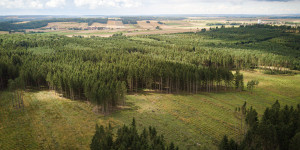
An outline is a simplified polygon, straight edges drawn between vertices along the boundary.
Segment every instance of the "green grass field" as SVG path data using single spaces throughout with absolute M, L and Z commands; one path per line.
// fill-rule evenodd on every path
M 253 106 L 258 112 L 260 116 L 266 107 L 270 106 L 278 99 L 282 106 L 286 104 L 296 106 L 300 101 L 300 74 L 292 76 L 274 75 L 268 75 L 258 72 L 249 72 L 244 71 L 245 84 L 250 80 L 256 79 L 260 81 L 259 85 L 254 91 L 209 93 L 201 93 L 196 95 L 188 94 L 167 94 L 146 92 L 127 96 L 127 101 L 126 105 L 117 111 L 107 116 L 95 113 L 95 106 L 83 101 L 73 101 L 59 96 L 52 91 L 26 91 L 24 97 L 25 109 L 14 109 L 11 102 L 12 92 L 5 91 L 0 93 L 0 149 L 89 149 L 89 144 L 94 133 L 96 123 L 105 125 L 109 122 L 115 127 L 130 123 L 134 116 L 140 128 L 151 125 L 156 126 L 159 134 L 164 134 L 166 141 L 173 141 L 182 149 L 216 149 L 219 141 L 225 133 L 235 139 L 240 139 L 241 135 L 241 121 L 239 113 L 235 112 L 235 108 L 240 106 L 246 101 L 248 107 Z

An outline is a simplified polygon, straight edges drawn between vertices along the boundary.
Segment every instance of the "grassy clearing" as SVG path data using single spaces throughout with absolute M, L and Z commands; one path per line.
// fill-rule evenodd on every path
M 240 119 L 239 115 L 235 112 L 235 108 L 241 106 L 245 101 L 248 103 L 248 107 L 253 106 L 261 116 L 266 107 L 270 106 L 278 99 L 282 105 L 295 105 L 300 102 L 300 93 L 296 91 L 300 91 L 300 75 L 290 76 L 266 75 L 259 72 L 244 72 L 245 82 L 255 79 L 260 81 L 259 87 L 252 92 L 247 91 L 241 92 L 206 93 L 202 93 L 197 95 L 191 95 L 157 94 L 153 93 L 147 94 L 129 95 L 127 103 L 134 104 L 137 109 L 136 111 L 129 110 L 127 111 L 122 111 L 112 114 L 110 117 L 130 124 L 130 117 L 136 117 L 137 121 L 138 122 L 145 126 L 150 125 L 156 126 L 160 132 L 165 134 L 167 140 L 174 141 L 182 148 L 203 149 L 216 149 L 216 143 L 226 134 L 233 138 L 237 139 L 241 139 Z
M 246 100 L 249 106 L 253 106 L 261 116 L 266 107 L 271 106 L 277 99 L 283 105 L 295 105 L 300 102 L 300 75 L 289 76 L 277 75 L 267 75 L 257 71 L 253 72 L 244 71 L 245 84 L 250 80 L 259 80 L 259 85 L 254 91 L 210 93 L 201 93 L 196 95 L 188 94 L 181 94 L 177 95 L 173 94 L 149 93 L 146 92 L 127 96 L 127 105 L 122 109 L 107 116 L 98 115 L 93 112 L 93 106 L 85 102 L 77 101 L 72 101 L 58 96 L 52 91 L 44 91 L 26 92 L 25 97 L 25 110 L 19 110 L 12 108 L 10 100 L 12 92 L 0 92 L 0 149 L 88 149 L 95 127 L 95 123 L 106 125 L 109 121 L 115 128 L 130 123 L 133 117 L 135 117 L 141 131 L 141 126 L 148 127 L 149 125 L 156 126 L 158 133 L 165 135 L 166 141 L 174 141 L 182 149 L 217 149 L 216 145 L 225 133 L 235 139 L 240 139 L 241 135 L 240 125 L 241 121 L 239 115 L 235 112 L 235 108 L 241 106 Z
M 0 108 L 1 112 L 0 116 L 1 120 L 0 135 L 0 149 L 89 149 L 89 144 L 93 134 L 97 117 L 92 111 L 92 107 L 84 102 L 74 101 L 59 97 L 52 91 L 42 91 L 38 92 L 26 92 L 24 99 L 25 109 L 16 109 L 12 107 L 10 97 L 12 96 L 10 92 L 1 92 L 1 106 Z
M 48 47 L 37 47 L 33 48 L 30 48 L 27 50 L 33 52 L 33 54 L 49 54 L 53 52 L 53 50 Z

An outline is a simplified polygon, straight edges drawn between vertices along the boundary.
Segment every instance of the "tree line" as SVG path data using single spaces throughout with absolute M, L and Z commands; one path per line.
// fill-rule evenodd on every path
M 130 16 L 122 16 L 124 17 L 120 17 L 120 19 L 123 23 L 124 24 L 137 24 L 137 21 L 150 20 L 156 20 L 160 22 L 161 23 L 160 21 L 163 20 L 182 20 L 187 18 L 183 17 L 163 17 L 147 16 L 136 16 L 138 17 Z
M 271 108 L 267 107 L 260 121 L 258 118 L 258 114 L 255 109 L 251 107 L 245 111 L 245 121 L 249 129 L 246 133 L 243 140 L 239 142 L 232 139 L 229 140 L 227 136 L 225 135 L 219 145 L 219 150 L 238 150 L 259 149 L 272 150 L 276 149 L 283 150 L 298 150 L 300 145 L 299 146 L 300 140 L 300 105 L 299 103 L 295 109 L 293 106 L 287 106 L 287 105 L 282 108 L 281 109 L 280 104 L 277 100 L 272 106 Z
M 5 21 L 7 22 L 0 22 L 0 31 L 8 31 L 15 30 L 15 31 L 19 30 L 30 29 L 34 29 L 44 27 L 48 25 L 48 23 L 55 22 L 71 22 L 84 23 L 88 23 L 89 26 L 96 22 L 98 23 L 102 23 L 106 24 L 108 20 L 108 18 L 53 18 L 55 19 L 42 20 L 38 20 L 32 21 L 25 23 L 21 23 L 17 24 L 17 22 Z

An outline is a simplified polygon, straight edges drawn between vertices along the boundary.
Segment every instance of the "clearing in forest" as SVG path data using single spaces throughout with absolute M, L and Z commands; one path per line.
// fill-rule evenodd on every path
M 274 75 L 267 75 L 260 72 L 247 72 L 243 71 L 245 83 L 250 80 L 259 80 L 259 85 L 254 91 L 209 93 L 205 92 L 198 94 L 190 94 L 186 93 L 178 94 L 169 94 L 150 92 L 144 92 L 127 96 L 126 106 L 121 106 L 119 110 L 108 115 L 104 116 L 95 112 L 95 105 L 89 103 L 84 101 L 74 101 L 61 97 L 53 91 L 26 91 L 24 95 L 25 109 L 17 109 L 13 108 L 11 102 L 12 92 L 0 92 L 0 149 L 89 149 L 89 145 L 95 130 L 95 123 L 105 125 L 110 122 L 114 128 L 120 127 L 124 124 L 130 124 L 133 116 L 135 117 L 140 131 L 144 128 L 150 125 L 155 126 L 159 133 L 165 135 L 166 142 L 173 141 L 182 149 L 217 149 L 218 141 L 226 134 L 238 141 L 242 136 L 240 112 L 236 112 L 235 108 L 242 106 L 245 101 L 247 102 L 247 107 L 253 106 L 261 116 L 265 108 L 271 106 L 277 99 L 282 106 L 287 105 L 291 105 L 295 106 L 300 100 L 300 80 L 300 74 L 292 76 Z

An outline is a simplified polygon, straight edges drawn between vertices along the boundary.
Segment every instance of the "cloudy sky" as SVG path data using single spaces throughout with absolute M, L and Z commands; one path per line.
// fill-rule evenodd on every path
M 300 0 L 0 0 L 0 15 L 144 15 L 167 14 L 300 14 Z

